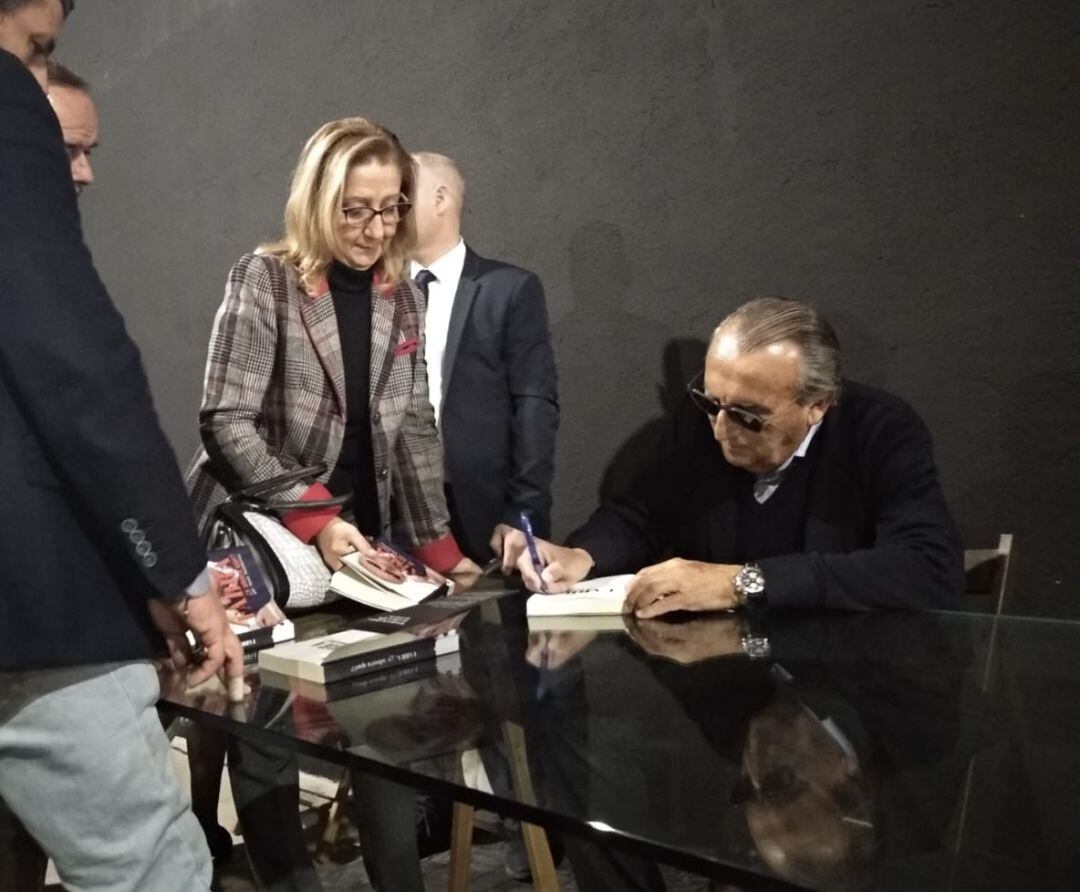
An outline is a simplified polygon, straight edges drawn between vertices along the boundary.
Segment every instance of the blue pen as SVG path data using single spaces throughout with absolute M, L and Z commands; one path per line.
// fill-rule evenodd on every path
M 519 515 L 533 567 L 541 583 L 541 590 L 546 592 L 546 585 L 541 575 L 544 568 L 544 565 L 540 558 L 531 524 L 526 513 L 523 510 Z

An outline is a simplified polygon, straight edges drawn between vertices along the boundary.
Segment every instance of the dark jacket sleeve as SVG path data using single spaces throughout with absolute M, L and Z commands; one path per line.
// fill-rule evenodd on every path
M 529 272 L 509 301 L 503 343 L 503 357 L 511 403 L 511 423 L 512 464 L 510 477 L 507 482 L 502 522 L 517 527 L 520 523 L 518 512 L 527 511 L 537 535 L 550 536 L 551 490 L 554 473 L 555 445 L 559 416 L 556 367 L 543 288 L 538 277 Z
M 206 563 L 174 456 L 158 424 L 138 353 L 95 270 L 82 236 L 75 195 L 57 121 L 41 89 L 14 57 L 0 52 L 0 79 L 8 80 L 0 106 L 0 298 L 4 322 L 0 326 L 0 377 L 32 430 L 37 446 L 58 474 L 74 510 L 84 519 L 88 535 L 103 551 L 127 553 L 159 594 L 174 596 L 192 581 Z M 153 556 L 138 553 L 130 532 L 136 527 L 143 533 Z
M 787 555 L 761 560 L 770 607 L 870 608 L 955 608 L 963 591 L 963 558 L 958 536 L 945 502 L 934 460 L 930 433 L 916 412 L 896 398 L 890 398 L 877 403 L 858 424 L 855 460 L 861 465 L 874 531 L 873 545 L 843 553 L 812 553 Z

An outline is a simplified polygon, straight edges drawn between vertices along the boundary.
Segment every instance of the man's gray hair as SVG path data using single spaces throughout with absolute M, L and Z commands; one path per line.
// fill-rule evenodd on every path
M 800 301 L 779 297 L 762 297 L 744 303 L 722 321 L 716 332 L 723 330 L 736 336 L 740 352 L 747 353 L 784 341 L 792 342 L 800 349 L 803 358 L 801 382 L 797 400 L 804 405 L 825 401 L 833 402 L 839 397 L 842 376 L 839 340 L 832 326 L 810 305 Z
M 25 6 L 40 2 L 40 0 L 0 0 L 0 15 L 9 14 Z M 65 20 L 75 7 L 75 0 L 59 0 L 62 10 Z

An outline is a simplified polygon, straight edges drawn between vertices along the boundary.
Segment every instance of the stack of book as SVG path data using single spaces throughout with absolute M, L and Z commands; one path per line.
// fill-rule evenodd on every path
M 287 677 L 319 685 L 330 685 L 343 680 L 399 667 L 457 651 L 459 644 L 456 631 L 474 601 L 468 598 L 442 598 L 422 604 L 413 605 L 402 610 L 350 621 L 350 628 L 314 638 L 282 644 L 259 652 L 258 663 L 261 672 L 273 673 L 271 680 Z M 315 699 L 325 699 L 328 695 L 324 693 Z

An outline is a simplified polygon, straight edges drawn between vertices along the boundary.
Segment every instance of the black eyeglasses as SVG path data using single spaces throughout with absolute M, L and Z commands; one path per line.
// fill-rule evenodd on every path
M 407 215 L 412 206 L 411 202 L 403 200 L 380 209 L 360 205 L 341 209 L 349 225 L 360 226 L 368 226 L 377 214 L 381 217 L 384 225 L 395 225 Z
M 703 373 L 699 373 L 687 386 L 687 392 L 696 407 L 707 414 L 711 418 L 716 418 L 721 412 L 725 413 L 730 420 L 739 426 L 754 433 L 760 432 L 764 428 L 767 418 L 738 406 L 725 404 L 708 394 L 695 384 L 702 383 Z

